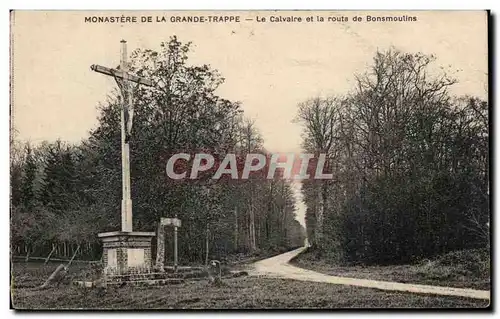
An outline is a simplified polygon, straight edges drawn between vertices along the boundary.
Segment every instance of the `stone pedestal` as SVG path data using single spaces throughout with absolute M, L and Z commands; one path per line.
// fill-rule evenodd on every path
M 132 273 L 138 273 L 149 272 L 152 266 L 151 249 L 151 242 L 156 233 L 152 232 L 130 232 L 117 231 L 113 232 L 101 233 L 97 235 L 103 241 L 103 253 L 104 275 L 124 275 Z

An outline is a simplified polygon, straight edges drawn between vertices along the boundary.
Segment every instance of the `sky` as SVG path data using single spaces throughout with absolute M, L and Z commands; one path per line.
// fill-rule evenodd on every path
M 403 51 L 435 54 L 439 65 L 452 68 L 459 83 L 453 87 L 454 93 L 486 96 L 487 74 L 487 17 L 485 12 L 447 11 L 405 12 L 352 12 L 348 11 L 262 12 L 219 12 L 201 11 L 197 12 L 79 11 L 15 11 L 11 17 L 12 124 L 19 139 L 38 143 L 44 140 L 60 139 L 76 143 L 88 136 L 88 132 L 97 125 L 97 107 L 115 87 L 114 79 L 89 70 L 92 64 L 114 67 L 119 64 L 120 40 L 127 39 L 129 52 L 136 48 L 159 49 L 160 43 L 175 34 L 180 41 L 193 43 L 189 64 L 209 64 L 220 72 L 226 80 L 218 91 L 219 96 L 241 102 L 246 115 L 254 120 L 264 139 L 266 149 L 272 152 L 300 152 L 301 127 L 293 122 L 299 102 L 319 95 L 344 94 L 354 86 L 353 74 L 362 72 L 369 66 L 377 49 L 384 50 L 392 46 Z M 177 17 L 198 16 L 238 16 L 241 22 L 170 23 L 171 16 Z M 85 23 L 85 17 L 122 17 L 152 16 L 153 23 Z M 416 16 L 417 22 L 366 22 L 366 15 L 377 16 Z M 301 17 L 303 22 L 271 22 L 271 17 Z M 299 202 L 297 218 L 303 224 L 305 206 Z M 353 22 L 353 16 L 364 17 L 364 22 Z M 343 17 L 345 22 L 327 21 Z M 325 21 L 317 22 L 317 16 L 323 17 Z M 299 185 L 294 185 L 299 199 Z M 155 21 L 164 17 L 167 22 Z M 313 22 L 305 21 L 312 16 Z

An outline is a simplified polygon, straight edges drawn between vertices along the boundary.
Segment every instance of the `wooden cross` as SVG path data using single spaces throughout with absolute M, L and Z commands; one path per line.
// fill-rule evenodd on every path
M 127 45 L 125 40 L 121 40 L 121 54 L 120 65 L 117 69 L 112 69 L 95 64 L 91 66 L 91 70 L 103 74 L 114 77 L 122 93 L 121 124 L 122 169 L 122 203 L 121 207 L 122 219 L 122 232 L 132 232 L 132 206 L 130 180 L 130 161 L 129 138 L 132 129 L 133 119 L 133 97 L 132 82 L 138 85 L 154 86 L 150 80 L 139 77 L 132 74 L 128 73 L 129 68 L 127 61 Z

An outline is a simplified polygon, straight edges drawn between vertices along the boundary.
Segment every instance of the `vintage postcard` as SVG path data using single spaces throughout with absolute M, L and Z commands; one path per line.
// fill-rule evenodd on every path
M 11 306 L 15 310 L 108 309 L 244 309 L 489 308 L 491 285 L 488 32 L 489 11 L 17 11 L 11 12 L 11 115 L 10 166 L 11 212 L 10 218 Z

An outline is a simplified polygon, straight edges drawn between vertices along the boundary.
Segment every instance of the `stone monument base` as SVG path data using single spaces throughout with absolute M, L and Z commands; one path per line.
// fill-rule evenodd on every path
M 97 235 L 103 241 L 103 266 L 104 275 L 125 275 L 133 273 L 146 273 L 151 271 L 152 264 L 151 251 L 151 242 L 156 233 L 152 232 L 130 232 L 117 231 L 113 232 L 101 233 Z

